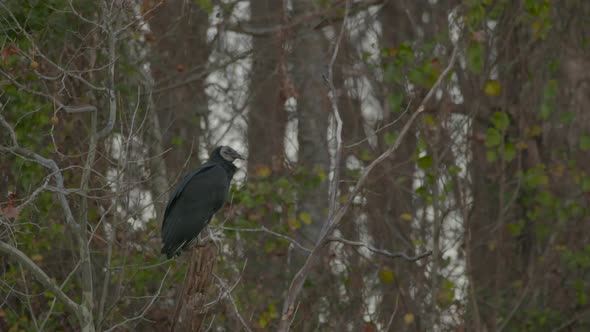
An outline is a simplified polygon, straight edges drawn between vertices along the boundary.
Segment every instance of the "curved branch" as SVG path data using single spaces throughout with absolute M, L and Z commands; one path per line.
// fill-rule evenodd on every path
M 83 315 L 84 308 L 74 301 L 66 294 L 63 291 L 46 273 L 23 252 L 5 242 L 0 241 L 0 251 L 12 257 L 32 273 L 37 280 L 60 300 L 64 304 L 65 308 L 73 313 L 79 318 Z

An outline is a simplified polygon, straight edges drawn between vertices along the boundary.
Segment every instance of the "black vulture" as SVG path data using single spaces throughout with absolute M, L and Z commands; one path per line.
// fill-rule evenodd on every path
M 219 146 L 210 153 L 209 160 L 186 176 L 171 196 L 165 209 L 162 227 L 162 238 L 163 246 L 161 250 L 169 258 L 179 255 L 195 241 L 200 233 L 210 221 L 213 215 L 222 207 L 225 202 L 236 167 L 232 162 L 236 159 L 243 159 L 241 155 L 231 148 L 226 146 Z

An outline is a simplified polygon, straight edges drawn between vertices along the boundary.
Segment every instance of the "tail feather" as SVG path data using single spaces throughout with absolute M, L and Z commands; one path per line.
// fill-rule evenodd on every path
M 166 254 L 167 258 L 170 259 L 175 256 L 179 256 L 182 252 L 186 246 L 187 242 L 188 241 L 183 241 L 179 243 L 173 243 L 171 244 L 165 243 L 161 250 L 161 254 Z

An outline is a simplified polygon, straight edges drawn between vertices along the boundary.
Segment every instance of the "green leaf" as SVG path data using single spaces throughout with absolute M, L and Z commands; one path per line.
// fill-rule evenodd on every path
M 171 141 L 172 145 L 176 146 L 180 146 L 181 145 L 184 143 L 184 139 L 183 138 L 179 136 L 174 136 Z
M 436 122 L 433 116 L 429 114 L 427 114 L 422 117 L 422 119 L 423 123 L 431 127 L 435 127 L 436 123 Z
M 506 143 L 504 148 L 504 159 L 509 162 L 513 160 L 516 156 L 516 151 L 515 146 L 511 143 Z
M 501 87 L 500 83 L 496 80 L 491 80 L 486 83 L 484 87 L 484 92 L 486 95 L 496 97 L 494 96 L 499 96 L 501 92 Z
M 481 44 L 477 43 L 472 43 L 467 49 L 466 56 L 467 54 L 467 61 L 468 69 L 475 74 L 479 74 L 483 67 L 483 48 Z
M 279 317 L 278 312 L 277 312 L 275 304 L 270 304 L 268 308 L 269 317 L 272 319 L 275 319 Z
M 312 223 L 312 217 L 309 213 L 303 212 L 302 211 L 299 215 L 299 217 L 304 224 L 308 225 Z
M 494 127 L 503 132 L 504 132 L 508 129 L 510 122 L 510 120 L 508 116 L 505 112 L 495 112 L 492 117 L 492 122 L 494 126 Z
M 418 167 L 423 170 L 427 169 L 431 167 L 433 163 L 433 160 L 431 156 L 429 155 L 428 155 L 418 158 L 417 163 Z
M 536 200 L 544 206 L 547 207 L 551 207 L 553 202 L 553 198 L 550 192 L 546 190 L 543 190 L 536 195 Z
M 561 112 L 559 116 L 559 121 L 563 124 L 571 124 L 575 118 L 575 114 L 576 113 L 567 111 L 565 112 Z
M 541 119 L 546 120 L 550 117 L 550 113 L 551 114 L 553 109 L 549 103 L 542 103 L 541 106 L 540 113 Z
M 386 144 L 387 145 L 392 145 L 396 142 L 398 134 L 397 132 L 386 132 L 384 136 L 384 141 Z
M 400 45 L 397 50 L 397 56 L 400 62 L 400 64 L 407 64 L 414 61 L 414 52 L 409 43 L 405 42 L 401 44 Z
M 525 173 L 524 180 L 525 187 L 533 189 L 541 186 L 549 184 L 549 177 L 545 174 L 544 167 L 540 166 L 531 169 Z
M 301 226 L 301 222 L 296 219 L 288 219 L 287 224 L 293 229 L 299 229 Z
M 524 228 L 524 219 L 523 221 L 522 219 L 517 222 L 508 224 L 506 227 L 512 236 L 516 237 L 520 235 L 520 234 Z
M 264 245 L 264 252 L 268 254 L 269 253 L 273 252 L 277 247 L 276 243 L 273 241 L 267 241 Z
M 426 187 L 425 186 L 421 186 L 415 190 L 416 194 L 420 195 L 421 197 L 426 198 L 428 197 L 428 191 Z
M 421 68 L 412 68 L 409 73 L 408 76 L 410 82 L 419 86 L 425 87 L 426 83 L 425 84 L 426 79 L 426 75 L 425 74 Z
M 400 219 L 407 221 L 412 221 L 413 218 L 411 214 L 409 213 L 403 213 L 400 215 Z
M 493 128 L 488 128 L 487 130 L 486 141 L 485 143 L 487 147 L 494 147 L 500 145 L 500 144 L 502 140 L 502 136 L 500 132 L 497 129 Z
M 258 323 L 261 328 L 265 328 L 266 327 L 268 323 L 266 319 L 264 317 L 260 317 L 259 321 Z
M 198 0 L 196 1 L 199 7 L 208 13 L 212 13 L 212 12 L 214 8 L 212 0 Z
M 495 150 L 489 149 L 486 154 L 486 155 L 488 162 L 495 162 L 497 158 L 497 154 Z
M 388 284 L 394 281 L 395 276 L 394 275 L 393 271 L 386 267 L 384 267 L 379 273 L 379 277 L 380 281 L 384 284 Z
M 403 101 L 403 95 L 399 93 L 392 93 L 387 95 L 387 100 L 392 112 L 398 112 L 401 110 L 401 106 Z
M 584 134 L 580 136 L 579 146 L 581 150 L 586 151 L 590 150 L 590 136 L 586 134 Z
M 578 304 L 582 306 L 584 306 L 587 302 L 587 295 L 584 291 L 580 291 L 579 293 L 578 291 Z
M 541 119 L 547 120 L 555 108 L 555 101 L 557 96 L 558 90 L 558 85 L 556 80 L 549 80 L 545 85 L 543 91 L 543 96 L 540 111 L 539 111 Z

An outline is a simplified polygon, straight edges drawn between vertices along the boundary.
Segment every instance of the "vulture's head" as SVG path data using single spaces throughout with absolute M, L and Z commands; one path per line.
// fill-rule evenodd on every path
M 216 148 L 211 152 L 210 158 L 216 158 L 220 157 L 225 160 L 231 163 L 232 162 L 236 159 L 240 159 L 244 160 L 244 159 L 240 154 L 230 147 L 226 146 L 220 146 Z

